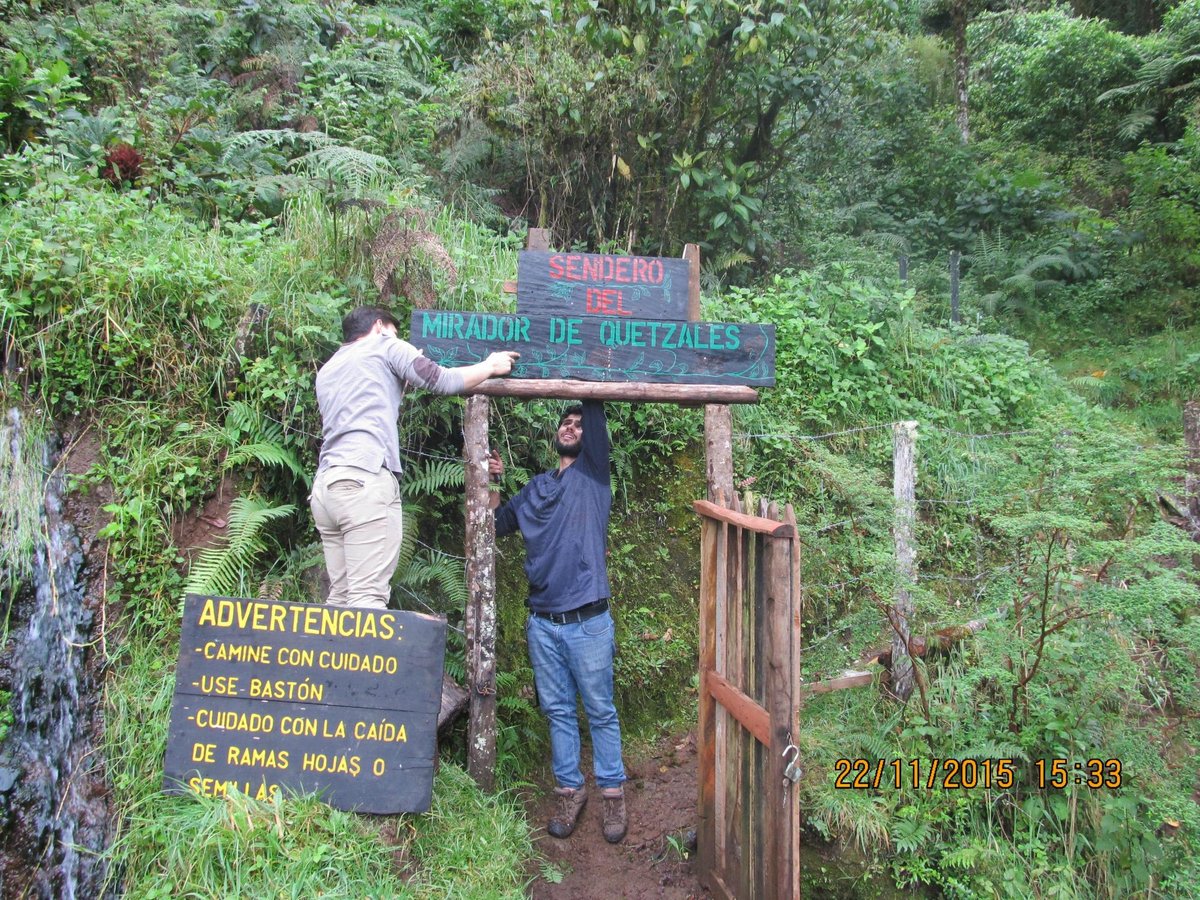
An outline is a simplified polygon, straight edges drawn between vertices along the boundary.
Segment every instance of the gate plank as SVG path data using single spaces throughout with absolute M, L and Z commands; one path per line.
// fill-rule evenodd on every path
M 786 763 L 782 754 L 792 735 L 792 639 L 792 584 L 791 555 L 798 550 L 795 542 L 769 540 L 767 586 L 766 708 L 769 714 L 772 749 L 769 755 L 764 787 L 767 839 L 766 858 L 769 862 L 768 882 L 765 886 L 764 896 L 786 900 L 790 899 L 791 849 L 792 840 L 790 806 L 793 799 L 791 790 L 784 787 Z M 779 509 L 773 503 L 768 514 L 776 519 L 779 515 Z
M 729 557 L 730 526 L 724 522 L 715 522 L 718 529 L 716 587 L 716 644 L 713 671 L 725 672 L 728 649 Z M 716 741 L 714 749 L 714 770 L 719 776 L 717 783 L 724 785 L 728 767 L 728 717 L 714 702 L 714 711 L 716 722 Z M 726 852 L 726 797 L 723 789 L 715 792 L 715 823 L 716 829 L 714 869 L 723 871 L 723 862 Z M 726 502 L 724 493 L 718 490 L 716 500 L 722 504 Z
M 765 745 L 770 746 L 770 718 L 765 709 L 731 683 L 726 678 L 715 672 L 708 672 L 706 680 L 707 691 L 737 722 L 757 740 Z
M 699 747 L 698 770 L 698 862 L 702 879 L 714 869 L 717 827 L 714 804 L 716 779 L 715 764 L 716 734 L 715 721 L 717 713 L 714 698 L 706 691 L 701 690 L 699 700 L 697 734 Z M 717 581 L 721 555 L 718 541 L 724 526 L 714 520 L 702 519 L 700 605 L 699 625 L 700 635 L 699 670 L 702 685 L 715 666 L 717 611 L 718 604 Z
M 790 596 L 791 616 L 789 634 L 791 647 L 790 664 L 787 683 L 791 694 L 789 704 L 794 740 L 799 744 L 800 734 L 800 711 L 801 649 L 803 610 L 802 551 L 799 541 L 792 543 L 789 559 L 791 567 L 791 587 Z M 787 804 L 790 841 L 785 850 L 789 863 L 788 869 L 783 873 L 789 897 L 801 900 L 800 827 L 799 787 L 793 786 L 789 791 Z M 796 527 L 796 515 L 792 504 L 787 504 L 784 520 Z
M 736 895 L 740 897 L 746 894 L 743 876 L 743 851 L 746 839 L 742 812 L 744 758 L 743 751 L 743 733 L 736 720 L 727 710 L 727 755 L 723 772 L 726 798 L 726 841 L 725 854 L 721 864 L 721 873 Z M 743 629 L 745 546 L 744 533 L 740 527 L 729 528 L 730 546 L 729 587 L 727 628 L 729 633 L 726 664 L 722 669 L 723 677 L 741 683 L 744 670 Z M 738 514 L 742 512 L 740 498 L 735 493 L 730 499 L 729 508 Z
M 749 531 L 777 537 L 794 537 L 796 533 L 795 526 L 731 510 L 705 500 L 697 500 L 692 503 L 695 511 L 703 516 L 727 522 Z

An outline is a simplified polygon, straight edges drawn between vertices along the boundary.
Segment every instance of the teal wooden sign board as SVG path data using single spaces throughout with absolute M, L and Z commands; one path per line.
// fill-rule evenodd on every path
M 521 354 L 509 377 L 521 379 L 575 379 L 580 381 L 768 386 L 774 385 L 775 332 L 773 325 L 717 323 L 687 321 L 687 262 L 680 259 L 524 251 L 519 255 L 518 314 L 415 309 L 410 322 L 410 342 L 441 366 L 450 368 L 474 364 L 497 350 L 514 350 Z

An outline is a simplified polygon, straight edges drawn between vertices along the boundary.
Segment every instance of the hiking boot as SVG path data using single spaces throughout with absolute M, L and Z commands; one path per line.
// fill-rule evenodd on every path
M 587 793 L 585 788 L 574 789 L 558 787 L 554 789 L 558 799 L 557 810 L 548 823 L 547 830 L 550 835 L 561 839 L 569 837 L 573 832 L 579 817 L 587 802 Z
M 602 797 L 604 806 L 602 832 L 605 840 L 611 843 L 618 843 L 625 837 L 627 830 L 627 816 L 622 787 L 602 789 Z

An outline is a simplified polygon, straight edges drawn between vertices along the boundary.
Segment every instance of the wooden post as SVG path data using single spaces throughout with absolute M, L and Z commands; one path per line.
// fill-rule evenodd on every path
M 496 752 L 496 682 L 495 533 L 493 516 L 489 506 L 488 458 L 489 454 L 488 425 L 489 400 L 483 396 L 471 396 L 467 401 L 464 419 L 464 448 L 467 504 L 466 539 L 466 573 L 469 596 L 466 618 L 467 676 L 470 699 L 468 734 L 468 773 L 484 791 L 493 790 Z
M 900 254 L 898 261 L 899 276 L 901 283 L 907 283 L 908 277 L 909 258 L 907 254 Z
M 1200 527 L 1200 402 L 1193 401 L 1185 403 L 1183 411 L 1183 420 L 1186 462 L 1185 487 L 1185 503 L 1192 520 L 1193 527 Z
M 528 231 L 526 249 L 536 251 L 549 251 L 551 248 L 551 230 L 543 228 L 532 228 Z
M 949 258 L 950 290 L 951 320 L 953 324 L 959 324 L 961 320 L 959 308 L 960 284 L 960 267 L 961 255 L 958 250 L 951 250 Z
M 728 405 L 708 404 L 705 408 L 705 445 L 706 455 L 707 497 L 711 502 L 721 493 L 730 498 L 734 495 L 732 457 L 732 414 Z M 689 265 L 689 284 L 688 317 L 690 321 L 701 321 L 700 266 L 700 247 L 695 244 L 686 244 L 682 255 Z
M 917 422 L 907 421 L 894 425 L 894 496 L 896 503 L 894 533 L 896 576 L 893 607 L 891 612 L 892 638 L 892 684 L 894 692 L 903 700 L 907 700 L 912 693 L 915 675 L 908 648 L 910 638 L 909 621 L 913 613 L 912 588 L 916 581 L 917 569 L 915 550 L 915 449 Z

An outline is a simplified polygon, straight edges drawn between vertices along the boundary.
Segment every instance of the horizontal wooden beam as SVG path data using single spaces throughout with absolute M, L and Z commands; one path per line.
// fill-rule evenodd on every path
M 758 402 L 758 392 L 752 387 L 741 385 L 669 384 L 633 382 L 591 382 L 560 379 L 523 379 L 505 378 L 487 380 L 470 392 L 496 397 L 510 397 L 522 399 L 555 399 L 674 403 L 685 406 L 711 404 L 752 404 Z
M 881 669 L 874 672 L 848 672 L 837 678 L 819 682 L 799 684 L 800 697 L 832 692 L 844 689 L 869 685 L 877 679 L 881 681 L 888 681 L 891 675 L 887 670 Z
M 796 534 L 795 529 L 792 525 L 769 519 L 732 511 L 706 500 L 696 500 L 693 504 L 695 511 L 705 517 L 735 525 L 746 530 L 782 538 L 795 538 Z
M 511 280 L 507 280 L 503 282 L 502 289 L 503 293 L 516 294 L 518 291 L 518 285 L 517 281 Z
M 769 749 L 771 747 L 770 718 L 765 709 L 715 671 L 709 670 L 704 673 L 708 692 L 723 708 L 761 743 Z

